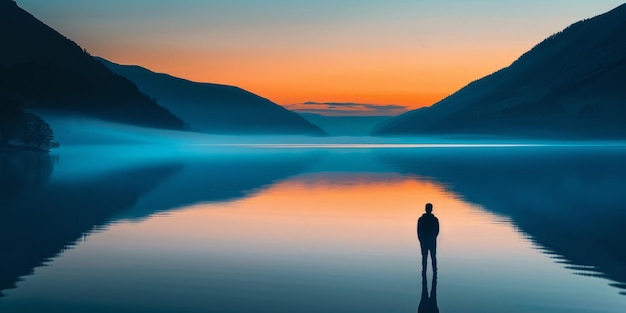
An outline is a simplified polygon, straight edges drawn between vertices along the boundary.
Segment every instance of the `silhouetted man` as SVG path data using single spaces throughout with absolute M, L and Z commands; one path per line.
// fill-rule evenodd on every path
M 435 274 L 437 270 L 436 251 L 436 241 L 439 231 L 439 220 L 432 214 L 433 206 L 431 203 L 427 203 L 425 207 L 426 213 L 421 216 L 418 220 L 417 231 L 420 243 L 422 256 L 422 271 L 425 275 L 427 264 L 427 258 L 429 250 L 432 262 L 433 271 Z

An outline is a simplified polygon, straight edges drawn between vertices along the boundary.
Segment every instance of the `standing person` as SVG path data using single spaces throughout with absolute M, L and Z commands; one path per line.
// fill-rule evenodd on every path
M 435 275 L 437 271 L 436 250 L 436 241 L 439 231 L 439 220 L 432 214 L 433 206 L 430 202 L 425 205 L 425 213 L 418 219 L 417 228 L 417 232 L 422 254 L 422 273 L 426 274 L 428 252 L 430 251 L 430 253 L 432 264 L 433 272 Z

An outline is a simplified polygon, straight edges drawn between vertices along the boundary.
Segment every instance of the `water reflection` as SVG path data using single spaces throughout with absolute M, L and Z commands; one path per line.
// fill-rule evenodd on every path
M 558 150 L 508 150 L 474 149 L 468 150 L 422 149 L 411 151 L 386 151 L 315 153 L 272 153 L 208 155 L 199 158 L 166 160 L 105 171 L 100 175 L 70 180 L 47 178 L 2 203 L 0 247 L 2 251 L 0 289 L 5 289 L 71 244 L 77 246 L 56 257 L 0 300 L 0 311 L 132 312 L 237 312 L 255 310 L 278 312 L 411 312 L 420 298 L 420 310 L 441 307 L 443 311 L 522 312 L 550 310 L 556 312 L 586 311 L 592 304 L 609 312 L 620 312 L 623 297 L 613 293 L 604 280 L 575 276 L 535 250 L 511 224 L 542 248 L 583 273 L 601 275 L 620 284 L 623 255 L 618 237 L 626 234 L 617 225 L 624 220 L 624 196 L 618 190 L 626 181 L 623 151 Z M 446 274 L 433 277 L 429 293 L 426 279 L 419 297 L 420 249 L 414 226 L 428 201 L 434 204 L 436 214 L 442 222 L 438 239 L 439 269 Z M 103 224 L 107 227 L 81 241 L 82 235 Z M 437 282 L 443 291 L 437 300 Z
M 14 287 L 19 277 L 30 274 L 35 267 L 40 266 L 91 231 L 99 226 L 105 225 L 115 215 L 133 205 L 142 194 L 150 190 L 161 180 L 170 176 L 181 168 L 175 164 L 166 165 L 156 168 L 138 168 L 130 170 L 110 173 L 104 176 L 78 182 L 62 182 L 46 181 L 52 169 L 51 156 L 40 154 L 36 158 L 17 156 L 11 156 L 19 160 L 11 164 L 9 173 L 20 173 L 21 165 L 28 166 L 28 173 L 35 173 L 28 179 L 18 179 L 19 184 L 13 187 L 11 196 L 2 200 L 2 210 L 0 210 L 0 251 L 3 256 L 0 260 L 0 290 Z
M 215 154 L 208 154 L 198 158 L 184 158 L 180 160 L 182 167 L 179 173 L 163 184 L 158 186 L 156 190 L 143 198 L 131 209 L 124 212 L 119 218 L 126 219 L 140 219 L 148 217 L 158 212 L 169 211 L 202 202 L 224 202 L 233 201 L 250 195 L 305 170 L 316 162 L 321 157 L 320 153 L 275 153 L 248 151 L 244 153 L 235 150 L 234 152 Z
M 421 211 L 416 204 L 430 198 L 453 211 L 460 205 L 436 185 L 408 180 L 397 175 L 358 175 L 352 179 L 343 176 L 337 185 L 333 174 L 324 179 L 306 174 L 273 185 L 263 191 L 235 201 L 203 203 L 164 215 L 157 215 L 138 223 L 118 222 L 107 227 L 107 231 L 91 234 L 86 242 L 56 258 L 50 266 L 40 268 L 0 303 L 0 308 L 21 308 L 35 310 L 38 305 L 52 311 L 70 303 L 73 312 L 101 312 L 97 305 L 102 298 L 111 299 L 105 307 L 108 311 L 125 312 L 139 311 L 218 312 L 257 310 L 275 312 L 378 312 L 382 311 L 399 312 L 414 310 L 417 291 L 411 272 L 418 273 L 413 261 L 420 258 L 415 233 L 415 222 Z M 421 190 L 423 195 L 412 195 L 411 190 Z M 343 184 L 347 179 L 361 184 Z M 164 299 L 150 302 L 141 299 Z M 78 303 L 71 299 L 84 299 Z
M 146 164 L 139 163 L 132 166 L 115 162 L 109 170 L 78 178 L 50 180 L 54 165 L 72 167 L 71 163 L 59 161 L 59 157 L 36 153 L 0 154 L 0 252 L 4 257 L 0 258 L 0 291 L 14 287 L 19 278 L 32 272 L 34 268 L 43 264 L 94 230 L 101 229 L 110 222 L 121 219 L 142 219 L 156 213 L 180 208 L 190 204 L 208 201 L 225 201 L 239 198 L 299 172 L 314 160 L 310 155 L 288 154 L 277 160 L 274 155 L 258 153 L 246 155 L 228 154 L 199 159 L 167 159 Z M 106 162 L 106 157 L 101 156 L 91 162 Z
M 429 294 L 428 287 L 427 276 L 424 274 L 422 274 L 422 288 L 420 302 L 418 308 L 418 313 L 438 313 L 439 311 L 437 300 L 437 276 L 435 273 L 432 277 L 432 283 L 430 292 Z M 423 268 L 423 273 L 425 270 Z
M 433 149 L 412 153 L 404 151 L 387 151 L 378 154 L 382 161 L 395 166 L 398 171 L 437 181 L 447 186 L 465 199 L 500 215 L 505 216 L 534 242 L 537 247 L 576 273 L 605 277 L 615 282 L 612 286 L 622 289 L 626 286 L 626 232 L 622 222 L 626 219 L 626 194 L 622 190 L 626 183 L 626 149 L 618 147 L 525 147 L 501 149 L 492 148 L 474 149 Z
M 0 152 L 0 205 L 21 195 L 24 191 L 37 188 L 43 186 L 51 176 L 54 164 L 58 159 L 58 157 L 42 153 L 22 152 Z

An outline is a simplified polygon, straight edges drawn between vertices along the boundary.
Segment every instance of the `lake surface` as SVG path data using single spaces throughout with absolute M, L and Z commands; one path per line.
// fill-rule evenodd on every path
M 438 312 L 478 312 L 626 312 L 626 147 L 485 146 L 449 146 L 363 145 L 357 146 L 259 145 L 255 146 L 231 146 L 64 148 L 52 156 L 0 155 L 0 251 L 0 312 Z M 438 272 L 435 280 L 430 267 L 424 280 L 415 223 L 430 201 L 442 227 L 438 240 Z

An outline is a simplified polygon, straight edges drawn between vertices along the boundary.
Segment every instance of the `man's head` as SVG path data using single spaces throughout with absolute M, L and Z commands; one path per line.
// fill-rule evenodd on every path
M 431 213 L 433 209 L 433 205 L 431 203 L 427 203 L 425 206 L 425 211 L 430 214 Z

